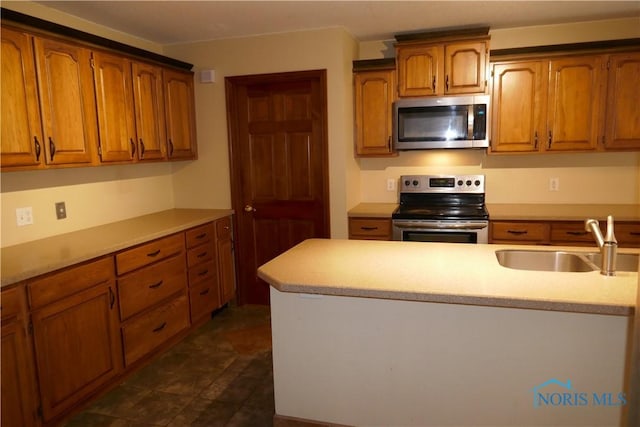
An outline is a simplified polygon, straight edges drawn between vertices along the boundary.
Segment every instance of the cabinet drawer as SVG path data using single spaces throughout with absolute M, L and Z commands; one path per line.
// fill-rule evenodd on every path
M 231 237 L 232 230 L 231 229 L 231 217 L 225 217 L 217 220 L 215 224 L 216 230 L 216 234 L 217 238 L 221 240 L 228 239 Z
M 370 238 L 391 239 L 391 220 L 384 218 L 349 218 L 349 234 L 350 238 Z
M 195 284 L 205 281 L 213 281 L 213 283 L 217 283 L 216 266 L 214 259 L 208 262 L 194 267 L 189 268 L 188 275 L 189 281 L 189 285 L 192 286 Z
M 186 294 L 179 297 L 139 318 L 131 320 L 122 327 L 122 333 L 124 346 L 125 362 L 127 366 L 135 362 L 161 345 L 173 336 L 189 327 L 189 311 L 187 298 Z
M 214 282 L 208 281 L 196 285 L 190 289 L 190 310 L 192 323 L 193 322 L 212 312 L 220 306 L 219 297 L 219 290 L 217 284 Z
M 184 251 L 184 233 L 180 233 L 150 242 L 122 252 L 116 255 L 117 272 L 120 275 L 144 266 L 153 263 Z
M 99 284 L 114 279 L 114 266 L 113 257 L 107 257 L 98 260 L 75 266 L 56 272 L 34 280 L 28 283 L 28 293 L 31 308 L 37 308 L 61 299 Z
M 548 223 L 528 222 L 512 222 L 491 222 L 491 232 L 492 240 L 529 241 L 545 242 L 549 240 L 550 227 Z
M 149 266 L 118 279 L 118 285 L 121 319 L 124 320 L 141 311 L 151 306 L 186 287 L 186 270 L 183 256 L 176 256 L 160 263 Z
M 21 293 L 24 292 L 24 287 L 21 285 L 9 289 L 3 290 L 0 295 L 0 315 L 3 320 L 8 318 L 15 317 L 19 315 L 21 311 Z
M 584 222 L 551 222 L 551 239 L 553 243 L 559 242 L 578 243 L 587 243 L 595 245 L 595 240 L 591 232 L 585 230 Z M 601 222 L 600 227 L 602 228 L 603 224 Z
M 202 226 L 197 227 L 186 231 L 186 242 L 187 248 L 192 248 L 203 243 L 210 242 L 214 239 L 214 227 L 213 223 L 209 223 Z
M 187 255 L 187 266 L 191 267 L 195 266 L 204 262 L 212 260 L 214 257 L 214 247 L 211 243 L 209 244 L 204 244 L 188 250 Z
M 619 243 L 629 247 L 640 247 L 640 223 L 615 223 L 615 234 L 617 239 Z

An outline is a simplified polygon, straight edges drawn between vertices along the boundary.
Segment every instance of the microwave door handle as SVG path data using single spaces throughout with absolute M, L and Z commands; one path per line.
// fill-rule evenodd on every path
M 468 140 L 473 140 L 474 138 L 474 107 L 471 105 L 467 107 L 468 120 L 467 137 Z

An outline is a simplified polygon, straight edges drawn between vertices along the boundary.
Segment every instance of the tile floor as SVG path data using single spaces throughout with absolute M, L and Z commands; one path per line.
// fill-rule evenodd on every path
M 260 306 L 225 307 L 203 326 L 195 330 L 184 340 L 85 409 L 67 422 L 65 427 L 140 426 L 210 426 L 271 426 L 274 412 L 274 404 L 269 307 Z

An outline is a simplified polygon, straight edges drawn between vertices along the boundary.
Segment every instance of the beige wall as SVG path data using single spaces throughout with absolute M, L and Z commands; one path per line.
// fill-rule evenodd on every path
M 359 170 L 353 156 L 352 139 L 353 129 L 351 61 L 357 56 L 357 45 L 350 35 L 340 28 L 284 34 L 267 35 L 259 37 L 239 38 L 165 47 L 166 54 L 195 64 L 197 125 L 199 148 L 199 161 L 174 166 L 175 204 L 179 207 L 230 208 L 231 203 L 224 78 L 229 76 L 318 69 L 327 69 L 328 99 L 328 124 L 331 226 L 331 234 L 335 237 L 347 237 L 346 210 L 359 201 Z M 204 84 L 198 82 L 198 72 L 204 69 L 216 69 L 216 83 Z
M 199 161 L 168 164 L 121 166 L 28 172 L 2 173 L 2 192 L 0 196 L 2 219 L 0 247 L 6 246 L 174 207 L 230 208 L 230 187 L 224 90 L 224 76 L 327 68 L 328 92 L 331 209 L 332 237 L 342 238 L 347 236 L 346 211 L 361 201 L 381 202 L 396 201 L 396 193 L 386 191 L 386 178 L 397 179 L 402 173 L 486 173 L 489 201 L 554 202 L 589 201 L 607 203 L 640 203 L 640 154 L 609 154 L 495 157 L 486 158 L 482 152 L 432 152 L 404 153 L 393 159 L 353 159 L 352 58 L 379 57 L 392 46 L 388 41 L 358 43 L 344 30 L 332 29 L 195 43 L 187 45 L 162 46 L 69 16 L 36 3 L 26 2 L 2 2 L 4 7 L 193 63 L 196 74 L 196 100 Z M 492 31 L 493 47 L 506 47 L 528 43 L 543 44 L 613 38 L 640 37 L 637 21 L 614 21 Z M 35 224 L 23 227 L 15 226 L 15 208 L 33 206 Z M 196 73 L 204 69 L 216 69 L 216 83 L 200 84 Z M 67 202 L 68 219 L 60 221 L 55 220 L 54 204 L 57 200 Z M 560 177 L 560 191 L 552 194 L 546 190 L 550 176 Z M 527 189 L 513 192 L 510 182 Z

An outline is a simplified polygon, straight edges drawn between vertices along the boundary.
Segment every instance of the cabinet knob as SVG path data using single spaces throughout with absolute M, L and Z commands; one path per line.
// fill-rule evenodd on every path
M 257 210 L 254 208 L 250 205 L 245 205 L 244 210 L 246 212 L 254 212 Z

